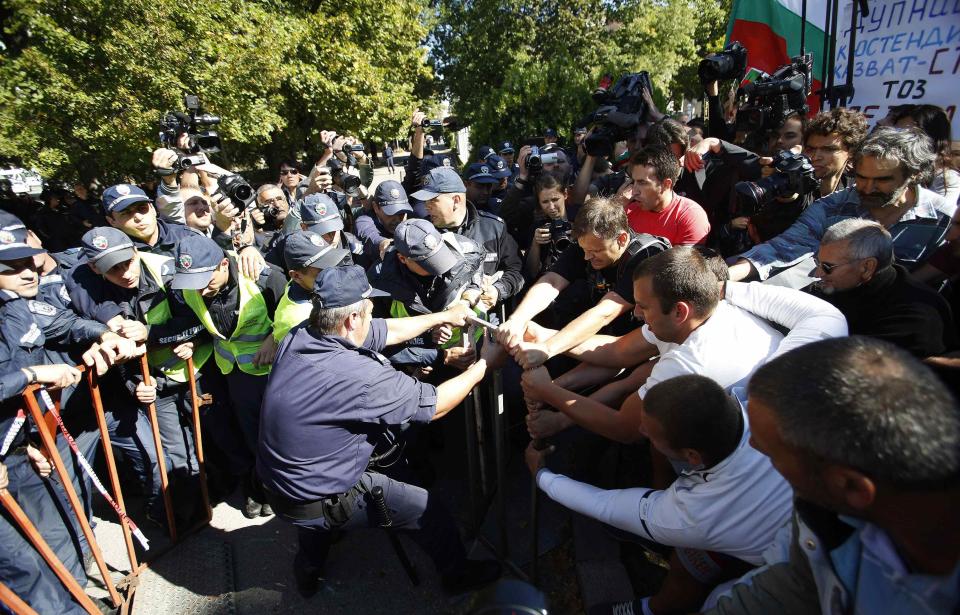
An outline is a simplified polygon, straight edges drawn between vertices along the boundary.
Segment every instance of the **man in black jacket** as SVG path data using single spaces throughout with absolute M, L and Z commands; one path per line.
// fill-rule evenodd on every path
M 812 291 L 839 309 L 847 319 L 851 335 L 865 335 L 882 339 L 897 345 L 921 359 L 942 354 L 957 348 L 958 342 L 949 305 L 946 300 L 931 288 L 914 279 L 904 267 L 894 264 L 892 239 L 890 233 L 877 222 L 858 218 L 847 218 L 829 227 L 822 240 L 817 257 L 817 274 L 821 279 Z

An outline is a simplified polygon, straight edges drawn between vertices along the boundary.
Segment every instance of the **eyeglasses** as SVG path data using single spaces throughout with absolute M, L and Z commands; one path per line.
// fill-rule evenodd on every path
M 281 169 L 280 171 L 280 175 L 282 176 L 287 175 L 297 175 L 300 173 L 295 169 Z
M 841 267 L 847 265 L 864 260 L 862 259 L 855 259 L 844 263 L 840 263 L 836 264 L 825 262 L 820 261 L 819 256 L 814 256 L 814 261 L 819 268 L 826 274 L 828 275 L 832 274 L 832 272 Z

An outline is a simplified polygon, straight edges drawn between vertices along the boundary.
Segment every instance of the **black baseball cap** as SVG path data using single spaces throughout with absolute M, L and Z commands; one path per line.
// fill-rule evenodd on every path
M 446 243 L 438 230 L 428 221 L 420 219 L 409 219 L 399 224 L 394 232 L 394 244 L 398 253 L 409 259 L 414 261 L 432 275 L 442 275 L 455 266 L 460 260 L 454 252 Z
M 177 246 L 175 254 L 175 268 L 176 272 L 170 286 L 173 289 L 186 289 L 199 290 L 205 288 L 210 281 L 214 272 L 225 257 L 223 249 L 211 239 L 196 232 L 181 239 Z
M 390 294 L 376 289 L 370 285 L 363 268 L 357 265 L 341 267 L 333 267 L 322 271 L 316 278 L 313 291 L 313 302 L 321 309 L 331 309 L 351 305 L 368 298 L 389 296 Z
M 283 253 L 286 264 L 289 270 L 298 270 L 308 266 L 324 269 L 336 266 L 349 254 L 348 250 L 334 246 L 328 243 L 318 234 L 311 231 L 297 230 L 288 235 L 285 240 Z
M 97 227 L 86 232 L 81 239 L 81 250 L 86 262 L 99 274 L 103 274 L 119 263 L 125 262 L 135 257 L 135 248 L 129 236 L 114 227 Z

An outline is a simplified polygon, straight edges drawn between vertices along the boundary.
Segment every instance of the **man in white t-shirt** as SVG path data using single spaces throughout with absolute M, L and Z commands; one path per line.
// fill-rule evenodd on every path
M 616 442 L 631 443 L 640 440 L 641 412 L 646 391 L 656 384 L 680 375 L 697 374 L 711 378 L 727 391 L 744 384 L 755 370 L 777 351 L 783 336 L 763 319 L 768 319 L 790 330 L 797 328 L 816 337 L 816 330 L 809 330 L 808 325 L 818 319 L 845 323 L 842 314 L 827 303 L 781 288 L 760 289 L 749 294 L 760 293 L 766 299 L 752 303 L 746 308 L 729 301 L 721 301 L 721 290 L 716 277 L 699 251 L 689 247 L 676 247 L 642 261 L 634 273 L 634 295 L 637 316 L 647 324 L 622 337 L 595 336 L 567 353 L 585 362 L 599 366 L 630 369 L 659 355 L 646 381 L 622 403 L 620 411 L 556 385 L 545 368 L 526 371 L 522 377 L 526 400 L 552 406 L 564 414 L 567 427 L 573 423 Z

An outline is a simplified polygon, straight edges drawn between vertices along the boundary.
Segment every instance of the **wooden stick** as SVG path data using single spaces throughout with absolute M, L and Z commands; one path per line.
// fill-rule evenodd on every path
M 212 513 L 207 482 L 205 466 L 205 458 L 203 450 L 201 431 L 199 398 L 198 400 L 194 363 L 191 356 L 186 362 L 189 378 L 190 393 L 192 401 L 192 413 L 196 453 L 198 464 L 201 493 L 205 507 L 208 524 L 212 519 Z
M 169 534 L 172 541 L 177 542 L 177 533 L 172 500 L 160 432 L 155 403 L 151 403 L 146 405 L 154 439 L 158 466 L 161 482 L 161 486 Z M 140 357 L 141 371 L 145 384 L 151 381 L 147 357 L 144 355 Z

